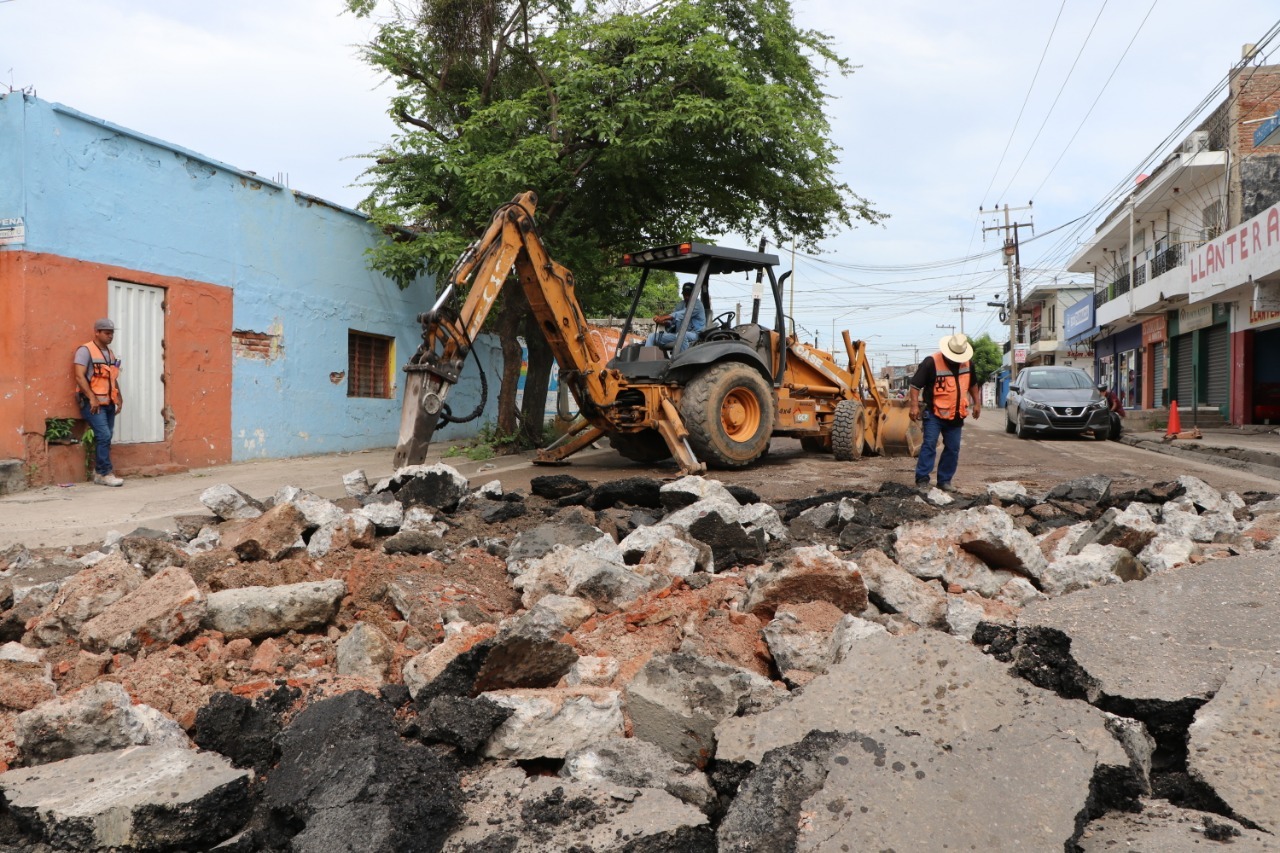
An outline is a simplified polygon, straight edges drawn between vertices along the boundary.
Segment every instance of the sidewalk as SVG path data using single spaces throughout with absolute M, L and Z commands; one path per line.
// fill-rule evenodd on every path
M 1165 441 L 1163 431 L 1124 432 L 1119 440 L 1129 445 L 1172 456 L 1192 459 L 1273 479 L 1280 480 L 1280 427 L 1272 426 L 1248 425 L 1237 427 L 1222 427 L 1201 430 L 1203 437 L 1199 439 L 1176 439 Z M 1192 428 L 1184 423 L 1184 430 L 1188 431 Z
M 99 542 L 112 529 L 126 534 L 140 527 L 172 530 L 174 515 L 209 513 L 198 497 L 211 486 L 227 483 L 259 499 L 266 499 L 288 484 L 335 500 L 346 496 L 341 477 L 355 470 L 362 469 L 371 485 L 393 473 L 394 448 L 372 450 L 285 459 L 258 460 L 199 469 L 167 476 L 127 478 L 124 487 L 110 488 L 87 483 L 55 485 L 0 497 L 0 550 L 18 542 L 32 548 Z M 441 442 L 438 453 L 431 453 L 425 463 L 445 462 L 480 485 L 502 472 L 528 464 L 526 456 L 510 456 L 479 463 L 460 456 L 442 458 L 451 445 Z

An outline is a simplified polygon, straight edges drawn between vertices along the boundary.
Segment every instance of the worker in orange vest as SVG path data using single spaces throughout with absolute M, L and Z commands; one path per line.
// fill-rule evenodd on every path
M 971 414 L 977 420 L 981 410 L 979 387 L 972 374 L 971 361 L 975 350 L 965 334 L 953 334 L 939 340 L 939 351 L 923 360 L 910 382 L 910 418 L 923 421 L 923 442 L 919 452 L 915 474 L 917 488 L 927 488 L 937 458 L 937 487 L 946 492 L 954 491 L 951 481 L 957 471 L 964 420 Z M 943 443 L 942 453 L 938 457 L 937 444 L 940 436 Z
M 120 413 L 123 403 L 119 382 L 121 363 L 111 349 L 116 328 L 112 319 L 104 318 L 95 322 L 93 339 L 77 348 L 74 356 L 73 367 L 77 398 L 83 419 L 87 421 L 94 433 L 96 449 L 94 483 L 105 486 L 120 487 L 124 481 L 114 474 L 110 451 L 116 416 Z

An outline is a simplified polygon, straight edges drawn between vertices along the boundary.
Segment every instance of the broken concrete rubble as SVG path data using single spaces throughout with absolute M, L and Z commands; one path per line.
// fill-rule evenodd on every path
M 178 542 L 162 532 L 118 534 L 88 555 L 0 554 L 0 627 L 23 644 L 0 648 L 0 768 L 51 761 L 72 750 L 136 743 L 153 722 L 190 756 L 185 730 L 196 744 L 260 774 L 225 841 L 193 840 L 189 848 L 255 851 L 378 849 L 696 851 L 855 848 L 872 844 L 922 850 L 939 836 L 988 849 L 1083 849 L 1092 832 L 1137 831 L 1118 810 L 1195 805 L 1193 840 L 1233 839 L 1238 847 L 1271 837 L 1276 788 L 1249 732 L 1271 730 L 1276 613 L 1268 599 L 1266 494 L 1220 495 L 1192 478 L 1115 493 L 1102 480 L 1065 485 L 1040 498 L 1009 482 L 941 509 L 895 483 L 874 492 L 839 492 L 778 506 L 703 477 L 598 484 L 557 475 L 534 482 L 531 497 L 490 484 L 474 490 L 446 466 L 403 471 L 370 494 L 331 502 L 290 487 L 279 490 L 254 520 L 191 519 Z M 93 654 L 79 647 L 80 629 L 145 584 L 188 575 L 211 616 L 172 639 L 153 641 L 150 627 L 134 628 L 129 651 Z M 1158 694 L 1136 687 L 1147 656 L 1152 668 L 1202 670 L 1197 689 Z M 0 802 L 0 849 L 33 847 L 43 830 Z M 283 532 L 260 551 L 216 547 L 275 520 Z M 326 588 L 309 616 L 293 614 L 290 587 Z M 254 598 L 253 616 L 226 617 L 236 596 Z M 1257 548 L 1257 566 L 1221 559 L 1232 551 Z
M 256 639 L 293 630 L 303 630 L 328 623 L 346 592 L 346 585 L 340 579 L 315 583 L 288 584 L 274 587 L 247 587 L 218 591 L 207 596 L 207 625 L 229 638 L 245 638 Z
M 20 765 L 37 765 L 87 754 L 110 751 L 138 745 L 144 745 L 187 749 L 190 745 L 187 736 L 175 722 L 147 705 L 135 704 L 122 686 L 111 682 L 98 682 L 74 693 L 45 702 L 19 715 L 16 722 L 17 759 Z
M 57 849 L 69 851 L 206 849 L 236 832 L 248 817 L 250 772 L 234 769 L 220 755 L 156 746 L 140 746 L 109 752 L 83 755 L 56 762 L 0 774 L 0 798 L 20 825 L 49 840 Z

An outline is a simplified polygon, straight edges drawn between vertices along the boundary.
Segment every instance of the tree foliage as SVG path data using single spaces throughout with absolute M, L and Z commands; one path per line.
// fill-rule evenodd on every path
M 361 208 L 397 236 L 375 251 L 372 266 L 404 284 L 423 271 L 441 273 L 477 235 L 497 206 L 527 188 L 540 194 L 539 225 L 552 256 L 576 272 L 579 296 L 588 314 L 618 311 L 631 286 L 615 267 L 622 252 L 709 235 L 738 234 L 750 245 L 762 230 L 810 247 L 837 229 L 883 217 L 835 176 L 837 150 L 829 137 L 825 75 L 852 71 L 824 34 L 794 26 L 789 0 L 661 0 L 646 8 L 608 7 L 591 0 L 407 0 L 392 7 L 374 0 L 344 0 L 349 11 L 378 22 L 364 53 L 366 60 L 387 73 L 397 88 L 389 110 L 399 130 L 375 156 L 365 176 L 370 192 Z
M 990 380 L 1001 368 L 1003 361 L 1003 346 L 993 341 L 987 332 L 970 340 L 974 350 L 974 355 L 972 361 L 974 380 L 977 384 L 982 384 Z

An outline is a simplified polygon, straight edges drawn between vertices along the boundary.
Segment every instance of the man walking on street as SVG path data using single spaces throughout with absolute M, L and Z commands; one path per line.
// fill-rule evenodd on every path
M 123 485 L 123 480 L 114 475 L 110 449 L 116 417 L 122 409 L 122 396 L 119 385 L 120 362 L 111 349 L 116 327 L 111 319 L 104 318 L 95 322 L 93 339 L 79 347 L 75 352 L 73 369 L 78 401 L 83 419 L 88 422 L 94 433 L 96 456 L 93 482 L 100 485 L 116 487 Z
M 939 340 L 939 351 L 921 362 L 910 383 L 910 418 L 923 421 L 923 439 L 915 471 L 916 487 L 926 488 L 937 459 L 937 486 L 944 491 L 953 491 L 952 481 L 958 466 L 964 420 L 971 413 L 976 420 L 981 412 L 980 395 L 971 371 L 973 348 L 965 334 L 955 334 Z M 940 436 L 944 444 L 940 458 L 936 447 Z

